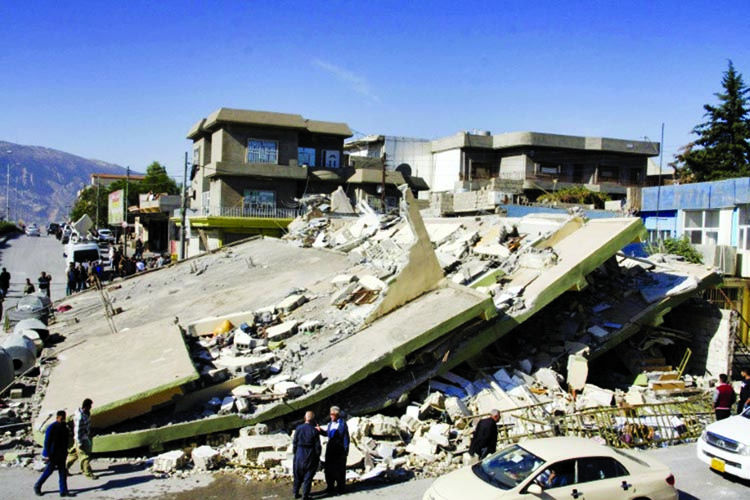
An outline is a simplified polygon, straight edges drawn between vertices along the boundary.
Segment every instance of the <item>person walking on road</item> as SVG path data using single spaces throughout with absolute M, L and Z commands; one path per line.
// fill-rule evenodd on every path
M 479 421 L 472 437 L 469 449 L 469 454 L 477 457 L 481 460 L 496 451 L 498 431 L 497 430 L 497 423 L 500 417 L 499 411 L 495 409 L 490 411 L 490 416 Z
M 350 441 L 348 427 L 346 423 L 341 417 L 340 407 L 335 406 L 330 407 L 330 414 L 331 420 L 324 431 L 318 426 L 316 428 L 320 434 L 328 437 L 325 454 L 325 479 L 327 484 L 326 495 L 344 494 L 346 481 L 346 465 Z
M 720 383 L 717 386 L 713 398 L 713 406 L 715 413 L 716 421 L 728 418 L 731 414 L 731 406 L 734 404 L 736 397 L 733 387 L 728 382 L 728 376 L 725 374 L 720 374 L 719 379 Z
M 0 275 L 0 291 L 2 291 L 3 297 L 7 297 L 8 292 L 10 285 L 11 275 L 4 266 Z
M 90 414 L 93 403 L 91 399 L 86 398 L 74 416 L 73 420 L 74 426 L 74 444 L 68 452 L 68 457 L 66 467 L 69 470 L 72 465 L 80 458 L 80 468 L 84 476 L 93 479 L 99 479 L 93 472 L 90 464 L 92 452 L 92 446 L 90 426 Z
M 34 485 L 34 492 L 38 497 L 43 495 L 41 488 L 45 482 L 56 468 L 59 476 L 59 493 L 61 497 L 74 496 L 68 491 L 67 480 L 67 471 L 65 464 L 69 436 L 66 421 L 66 412 L 61 410 L 56 413 L 56 420 L 48 426 L 45 435 L 42 459 L 46 462 L 46 466 L 41 476 Z
M 311 497 L 311 488 L 313 478 L 318 469 L 322 446 L 321 447 L 319 434 L 313 423 L 315 416 L 312 411 L 307 411 L 305 415 L 305 422 L 301 424 L 295 429 L 293 441 L 293 493 L 295 499 L 309 500 Z

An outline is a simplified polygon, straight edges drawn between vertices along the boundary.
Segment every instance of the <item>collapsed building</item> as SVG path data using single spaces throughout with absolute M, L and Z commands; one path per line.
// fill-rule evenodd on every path
M 283 437 L 253 436 L 257 425 L 277 431 L 300 419 L 303 411 L 336 404 L 353 417 L 354 438 L 365 463 L 374 456 L 387 462 L 406 451 L 425 460 L 436 459 L 439 450 L 462 451 L 473 419 L 495 408 L 502 410 L 505 439 L 560 432 L 562 427 L 602 429 L 601 414 L 581 420 L 581 413 L 600 407 L 612 421 L 623 418 L 617 405 L 663 404 L 660 395 L 675 396 L 667 404 L 689 405 L 691 414 L 705 416 L 711 412 L 690 396 L 702 393 L 701 386 L 691 391 L 666 362 L 641 385 L 625 392 L 606 389 L 587 383 L 588 362 L 616 350 L 631 352 L 630 338 L 659 327 L 669 312 L 721 278 L 714 269 L 667 259 L 642 260 L 623 255 L 621 249 L 641 236 L 644 228 L 638 218 L 587 220 L 577 213 L 566 217 L 530 216 L 514 221 L 497 216 L 423 220 L 409 190 L 404 188 L 399 214 L 378 215 L 363 204 L 352 215 L 333 216 L 324 210 L 345 202 L 334 195 L 291 224 L 285 241 L 258 237 L 70 299 L 71 310 L 58 314 L 54 330 L 67 339 L 53 355 L 57 364 L 44 367 L 34 428 L 38 439 L 57 409 L 72 411 L 83 398 L 93 398 L 94 453 L 108 453 L 147 447 L 154 451 L 204 437 L 243 431 L 228 449 L 237 460 L 258 462 L 261 451 L 280 453 L 289 443 Z M 646 425 L 651 440 L 694 436 L 704 421 L 686 418 Z M 655 360 L 635 354 L 628 359 L 636 367 Z M 639 434 L 620 421 L 618 436 Z M 549 420 L 575 414 L 577 424 Z M 365 416 L 396 411 L 404 413 L 400 419 L 387 415 Z M 282 459 L 262 455 L 272 466 Z M 424 423 L 444 414 L 443 422 Z

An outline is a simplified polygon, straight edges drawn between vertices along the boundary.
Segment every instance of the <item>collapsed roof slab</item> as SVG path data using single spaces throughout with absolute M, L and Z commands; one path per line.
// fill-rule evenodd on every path
M 601 339 L 603 343 L 591 350 L 590 361 L 598 358 L 639 332 L 642 328 L 659 326 L 663 321 L 663 317 L 673 309 L 706 288 L 720 284 L 723 280 L 721 275 L 714 269 L 692 264 L 679 264 L 675 263 L 672 267 L 678 267 L 680 273 L 695 280 L 696 286 L 677 293 L 666 293 L 662 299 L 649 304 L 643 305 L 639 308 L 633 308 L 633 302 L 628 303 L 614 307 L 612 312 L 608 311 L 612 315 L 620 314 L 624 321 L 614 320 L 623 326 Z
M 155 407 L 169 402 L 176 396 L 183 394 L 183 386 L 199 378 L 189 354 L 180 329 L 172 320 L 163 320 L 120 333 L 90 338 L 58 355 L 61 363 L 50 373 L 49 382 L 34 429 L 40 432 L 58 410 L 66 410 L 70 416 L 85 398 L 93 399 L 92 427 L 104 428 L 150 412 Z
M 445 280 L 440 287 L 378 319 L 349 338 L 328 346 L 303 360 L 298 370 L 301 374 L 320 370 L 325 378 L 324 383 L 301 397 L 259 407 L 254 414 L 241 417 L 237 415 L 218 416 L 190 422 L 169 425 L 161 428 L 98 436 L 94 439 L 95 451 L 109 452 L 137 448 L 205 434 L 225 431 L 275 419 L 296 411 L 301 411 L 332 397 L 342 391 L 384 369 L 402 370 L 410 353 L 427 345 L 467 323 L 485 319 L 496 314 L 491 298 L 474 290 L 456 285 Z
M 568 290 L 580 288 L 585 281 L 585 277 L 615 255 L 623 247 L 639 238 L 644 228 L 639 218 L 590 220 L 562 239 L 552 236 L 556 241 L 553 248 L 558 258 L 557 264 L 541 270 L 519 269 L 508 276 L 511 280 L 504 289 L 521 288 L 526 305 L 525 309 L 456 331 L 455 335 L 445 336 L 422 350 L 413 352 L 410 359 L 414 359 L 430 350 L 429 362 L 413 365 L 409 373 L 396 373 L 388 380 L 368 387 L 368 401 L 363 401 L 357 409 L 364 412 L 375 411 L 396 401 L 400 395 L 406 393 L 439 374 L 447 371 L 479 354 L 489 346 L 540 311 L 551 302 Z M 568 229 L 576 226 L 568 224 Z

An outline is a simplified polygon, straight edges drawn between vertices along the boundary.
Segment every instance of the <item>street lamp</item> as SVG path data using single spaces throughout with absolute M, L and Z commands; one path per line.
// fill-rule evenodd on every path
M 10 191 L 10 159 L 8 158 L 6 165 L 6 220 L 9 221 L 10 219 L 10 199 L 9 195 Z M 12 154 L 12 150 L 5 150 L 8 155 Z

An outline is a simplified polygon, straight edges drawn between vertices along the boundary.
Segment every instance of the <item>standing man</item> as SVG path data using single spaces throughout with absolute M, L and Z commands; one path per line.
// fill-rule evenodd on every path
M 44 483 L 49 477 L 56 468 L 59 476 L 59 493 L 61 497 L 72 496 L 68 491 L 67 480 L 67 471 L 65 465 L 65 460 L 67 455 L 68 437 L 68 432 L 66 422 L 66 412 L 61 410 L 56 413 L 56 420 L 47 427 L 42 455 L 43 460 L 47 463 L 42 475 L 34 485 L 34 492 L 38 497 L 43 495 L 41 489 Z
M 331 420 L 328 424 L 326 430 L 316 427 L 320 434 L 328 437 L 325 455 L 325 478 L 327 485 L 326 494 L 333 497 L 336 493 L 341 494 L 345 493 L 346 474 L 346 464 L 349 448 L 349 433 L 347 424 L 341 417 L 340 407 L 334 406 L 330 407 L 330 414 Z
M 24 286 L 23 293 L 24 295 L 28 295 L 36 292 L 34 285 L 31 283 L 30 278 L 26 278 L 26 281 Z
M 78 458 L 80 458 L 80 467 L 83 475 L 91 479 L 99 479 L 93 472 L 90 464 L 92 451 L 92 447 L 90 425 L 90 414 L 93 403 L 91 399 L 85 398 L 80 409 L 79 408 L 73 418 L 74 428 L 74 436 L 75 442 L 69 451 L 66 467 L 68 471 Z
M 76 290 L 76 273 L 74 263 L 70 262 L 66 275 L 67 279 L 66 296 L 72 295 Z
M 741 370 L 741 374 L 743 378 L 740 391 L 739 398 L 737 405 L 737 414 L 741 414 L 745 408 L 750 407 L 750 367 L 746 367 Z
M 311 492 L 312 480 L 318 468 L 321 451 L 320 436 L 313 423 L 315 416 L 312 411 L 307 411 L 305 415 L 305 422 L 297 427 L 294 433 L 293 444 L 293 454 L 294 458 L 293 467 L 293 493 L 295 499 L 309 500 Z M 300 496 L 300 486 L 302 491 Z
M 481 460 L 490 454 L 495 453 L 497 445 L 497 423 L 500 417 L 499 411 L 495 409 L 490 411 L 490 416 L 479 421 L 473 434 L 468 454 L 476 456 Z
M 42 271 L 40 277 L 38 278 L 38 282 L 39 290 L 47 295 L 48 298 L 50 298 L 50 290 L 51 276 L 46 274 L 46 272 Z
M 736 397 L 734 390 L 728 382 L 728 378 L 726 374 L 720 374 L 719 377 L 720 382 L 717 386 L 713 398 L 713 407 L 715 412 L 715 416 L 717 421 L 725 419 L 729 417 L 731 413 L 731 406 L 734 404 Z
M 9 289 L 10 284 L 11 276 L 5 267 L 3 267 L 0 273 L 0 291 L 2 291 L 3 296 L 6 297 Z

